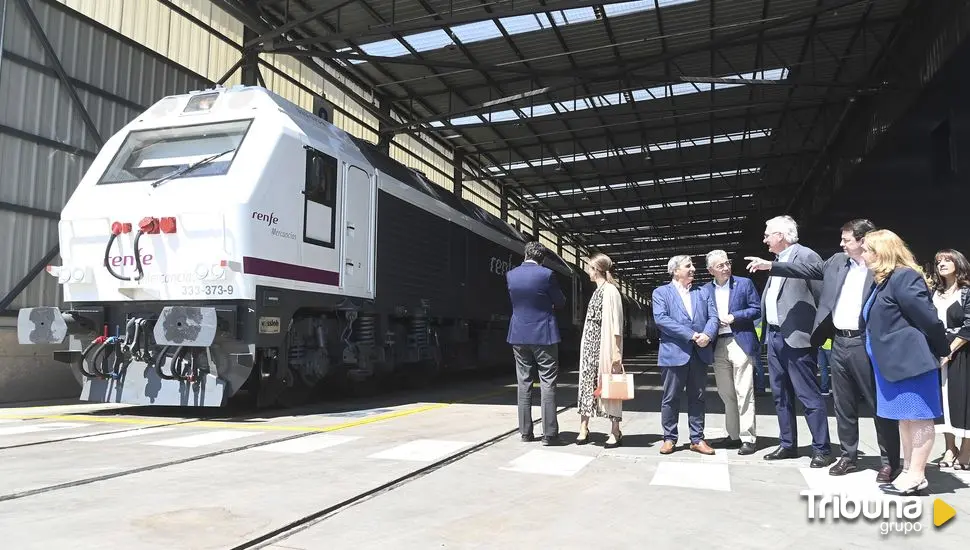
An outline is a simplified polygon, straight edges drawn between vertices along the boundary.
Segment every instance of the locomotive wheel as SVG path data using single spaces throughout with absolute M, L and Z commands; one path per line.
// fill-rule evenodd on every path
M 313 388 L 306 384 L 301 377 L 290 374 L 292 385 L 285 385 L 277 398 L 277 403 L 281 406 L 287 408 L 299 407 L 308 403 L 313 392 Z

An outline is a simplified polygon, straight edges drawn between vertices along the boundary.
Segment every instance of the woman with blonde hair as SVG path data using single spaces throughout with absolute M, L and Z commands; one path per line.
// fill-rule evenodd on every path
M 862 247 L 864 260 L 873 274 L 876 287 L 864 305 L 862 313 L 865 323 L 866 349 L 872 364 L 876 383 L 876 415 L 898 421 L 904 459 L 903 472 L 883 489 L 902 494 L 914 493 L 926 489 L 925 469 L 935 438 L 934 420 L 943 414 L 938 374 L 942 358 L 948 356 L 950 351 L 945 329 L 936 312 L 922 271 L 904 242 L 892 231 L 878 230 L 866 234 Z
M 599 398 L 595 393 L 601 374 L 620 373 L 622 362 L 623 315 L 621 295 L 610 272 L 613 266 L 612 259 L 599 252 L 587 260 L 586 272 L 597 287 L 590 299 L 582 334 L 578 394 L 578 412 L 581 417 L 580 433 L 577 438 L 577 445 L 588 442 L 589 430 L 588 424 L 591 416 L 610 418 L 612 422 L 612 432 L 606 444 L 608 448 L 621 445 L 622 435 L 619 425 L 622 419 L 622 400 Z

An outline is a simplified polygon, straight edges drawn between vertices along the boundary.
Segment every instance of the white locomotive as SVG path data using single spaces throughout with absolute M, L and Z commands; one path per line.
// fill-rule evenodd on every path
M 63 265 L 47 268 L 61 283 L 68 308 L 40 307 L 21 309 L 17 331 L 22 344 L 60 343 L 69 337 L 69 347 L 55 357 L 72 366 L 83 384 L 81 400 L 163 405 L 220 406 L 243 389 L 257 395 L 260 405 L 302 403 L 325 380 L 354 385 L 396 374 L 433 373 L 443 368 L 508 364 L 511 354 L 504 342 L 510 308 L 503 272 L 520 261 L 525 237 L 499 218 L 441 188 L 364 142 L 262 87 L 217 88 L 163 98 L 106 142 L 63 210 L 58 230 Z M 576 269 L 555 258 L 546 263 L 559 273 L 570 304 L 560 321 L 566 351 L 577 346 L 588 280 Z

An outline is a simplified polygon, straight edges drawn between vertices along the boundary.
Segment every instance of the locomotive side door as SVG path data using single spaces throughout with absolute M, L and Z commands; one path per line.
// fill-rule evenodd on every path
M 307 269 L 303 271 L 301 280 L 311 283 L 336 286 L 341 285 L 339 245 L 341 218 L 341 209 L 337 207 L 343 200 L 344 180 L 340 162 L 337 158 L 306 145 L 306 176 L 304 190 L 302 263 Z
M 375 253 L 376 191 L 374 176 L 356 166 L 348 165 L 345 179 L 343 209 L 343 263 L 341 279 L 348 294 L 369 298 L 373 298 L 375 294 L 374 282 L 375 266 L 374 257 Z

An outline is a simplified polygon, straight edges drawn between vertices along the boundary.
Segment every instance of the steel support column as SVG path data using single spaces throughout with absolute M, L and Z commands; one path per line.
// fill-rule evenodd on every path
M 463 173 L 462 168 L 465 156 L 464 151 L 459 149 L 455 153 L 453 161 L 453 193 L 460 198 L 463 194 Z M 385 139 L 386 135 L 382 134 L 381 139 Z
M 248 86 L 262 85 L 262 77 L 259 71 L 258 56 L 258 52 L 253 48 L 245 48 L 242 52 L 242 56 L 240 63 L 242 71 L 241 80 L 242 84 Z M 243 39 L 245 43 L 259 35 L 248 27 L 243 27 Z

